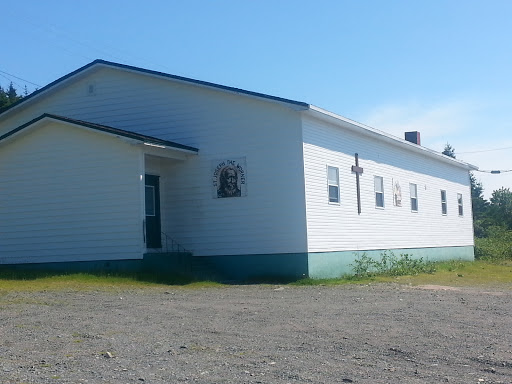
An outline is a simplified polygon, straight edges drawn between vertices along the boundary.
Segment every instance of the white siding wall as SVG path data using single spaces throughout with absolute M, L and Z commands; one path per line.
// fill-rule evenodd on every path
M 309 117 L 304 119 L 304 147 L 308 242 L 309 252 L 431 247 L 458 246 L 473 245 L 472 216 L 468 173 L 463 169 L 413 153 L 397 146 L 392 146 Z M 327 165 L 339 167 L 341 200 L 340 205 L 328 204 L 327 187 Z M 350 167 L 355 164 L 354 153 L 359 153 L 359 164 L 365 171 L 360 177 L 362 210 L 361 216 L 357 213 L 356 177 Z M 374 176 L 384 177 L 384 192 L 385 206 L 383 210 L 375 207 Z M 392 179 L 400 181 L 403 199 L 401 208 L 393 205 Z M 418 213 L 411 212 L 409 183 L 418 184 Z M 448 212 L 446 216 L 441 215 L 440 189 L 447 190 Z M 459 218 L 457 204 L 457 193 L 462 193 L 464 204 L 464 216 Z
M 54 122 L 36 128 L 0 146 L 0 264 L 125 259 L 142 258 L 142 217 L 140 201 L 140 150 L 119 139 Z
M 28 105 L 18 114 L 0 119 L 0 133 L 5 132 L 45 112 L 98 123 L 174 141 L 199 148 L 199 156 L 192 156 L 185 162 L 162 161 L 160 165 L 163 230 L 197 255 L 214 255 L 306 252 L 304 184 L 302 158 L 302 141 L 300 115 L 286 106 L 241 95 L 235 95 L 194 85 L 178 83 L 113 69 L 102 69 L 85 79 L 79 80 L 42 100 Z M 211 173 L 211 160 L 246 157 L 248 196 L 240 198 L 212 199 Z M 87 87 L 91 82 L 96 86 L 95 96 L 87 96 Z

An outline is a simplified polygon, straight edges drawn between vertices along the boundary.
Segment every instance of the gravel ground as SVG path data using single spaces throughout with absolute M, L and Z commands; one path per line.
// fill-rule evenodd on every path
M 0 383 L 344 383 L 512 383 L 512 292 L 511 287 L 458 289 L 443 287 L 412 287 L 387 284 L 365 286 L 312 287 L 246 286 L 195 289 L 179 288 L 150 288 L 138 290 L 103 292 L 53 292 L 0 294 Z

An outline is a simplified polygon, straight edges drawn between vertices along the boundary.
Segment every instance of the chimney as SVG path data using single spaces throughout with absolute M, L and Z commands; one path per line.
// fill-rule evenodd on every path
M 405 140 L 418 145 L 421 145 L 420 132 L 416 131 L 411 131 L 413 132 L 405 132 Z

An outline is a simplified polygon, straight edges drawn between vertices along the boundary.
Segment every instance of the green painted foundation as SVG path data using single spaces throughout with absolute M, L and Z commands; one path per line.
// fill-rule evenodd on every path
M 393 252 L 397 258 L 401 254 L 406 254 L 415 259 L 423 258 L 426 261 L 438 261 L 457 260 L 474 261 L 474 246 L 464 246 L 462 247 L 447 247 L 425 248 L 410 248 L 386 250 L 349 251 L 335 252 L 308 253 L 308 276 L 315 279 L 326 278 L 334 278 L 353 274 L 353 265 L 355 260 L 364 253 L 368 256 L 376 260 L 380 260 L 383 252 Z
M 308 258 L 307 253 L 292 253 L 288 254 L 269 254 L 247 255 L 211 256 L 192 257 L 193 270 L 198 277 L 207 279 L 227 281 L 250 282 L 280 280 L 295 280 L 306 277 L 308 273 Z

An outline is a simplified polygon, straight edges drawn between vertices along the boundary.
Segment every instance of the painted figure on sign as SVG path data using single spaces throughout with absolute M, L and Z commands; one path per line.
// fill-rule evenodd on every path
M 217 198 L 234 197 L 241 197 L 241 191 L 238 182 L 238 173 L 235 167 L 231 166 L 225 166 L 221 171 L 219 177 L 219 186 L 217 190 Z

